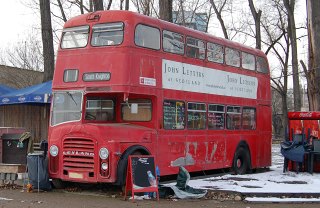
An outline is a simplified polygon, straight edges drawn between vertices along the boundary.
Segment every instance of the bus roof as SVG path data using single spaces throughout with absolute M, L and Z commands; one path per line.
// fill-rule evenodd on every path
M 250 52 L 260 56 L 265 57 L 265 55 L 262 51 L 239 43 L 223 38 L 214 36 L 206 33 L 165 21 L 151 17 L 140 14 L 135 12 L 122 10 L 109 10 L 105 11 L 99 11 L 85 14 L 74 17 L 69 20 L 65 23 L 64 28 L 74 27 L 76 26 L 87 25 L 106 22 L 114 22 L 119 21 L 128 22 L 132 22 L 135 24 L 141 23 L 156 27 L 173 31 L 178 33 L 187 34 L 192 37 L 198 38 L 207 41 L 211 41 L 215 43 L 239 49 L 246 52 Z

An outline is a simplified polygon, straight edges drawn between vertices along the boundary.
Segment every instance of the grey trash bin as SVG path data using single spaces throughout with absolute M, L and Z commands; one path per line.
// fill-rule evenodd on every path
M 38 153 L 31 153 L 27 155 L 27 161 L 28 175 L 29 181 L 33 188 L 33 189 L 50 190 L 52 189 L 51 184 L 49 180 L 48 167 L 48 161 L 46 157 L 42 154 Z

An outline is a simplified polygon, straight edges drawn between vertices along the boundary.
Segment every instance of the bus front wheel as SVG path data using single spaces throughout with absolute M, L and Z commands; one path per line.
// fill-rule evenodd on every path
M 250 166 L 250 161 L 249 157 L 248 150 L 243 147 L 239 147 L 236 152 L 234 156 L 233 162 L 233 166 L 232 167 L 235 174 L 237 174 L 241 175 L 246 173 Z
M 65 182 L 60 179 L 52 179 L 52 183 L 54 187 L 54 188 L 58 189 L 62 189 L 65 188 Z

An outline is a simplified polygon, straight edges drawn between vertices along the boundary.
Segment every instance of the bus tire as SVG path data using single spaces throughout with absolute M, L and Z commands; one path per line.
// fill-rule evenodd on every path
M 249 156 L 248 151 L 247 149 L 243 147 L 238 147 L 236 151 L 234 156 L 232 168 L 235 174 L 241 175 L 247 173 L 248 170 L 250 166 L 250 160 Z
M 60 179 L 52 179 L 52 183 L 54 188 L 58 189 L 62 189 L 65 188 L 65 182 Z
M 127 169 L 128 159 L 130 155 L 150 155 L 150 153 L 145 147 L 141 146 L 133 146 L 129 148 L 128 149 L 122 156 L 118 164 L 117 179 L 116 183 L 113 185 L 117 185 L 122 187 L 125 186 L 126 182 Z

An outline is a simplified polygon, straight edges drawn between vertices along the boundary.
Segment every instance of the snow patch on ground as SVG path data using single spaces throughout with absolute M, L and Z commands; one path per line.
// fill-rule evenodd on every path
M 249 193 L 265 193 L 270 195 L 283 193 L 290 194 L 290 193 L 295 194 L 310 194 L 315 193 L 320 194 L 320 174 L 316 173 L 310 174 L 306 172 L 287 172 L 283 173 L 283 158 L 280 152 L 280 144 L 274 144 L 272 150 L 272 165 L 269 171 L 261 173 L 242 175 L 233 175 L 229 174 L 221 176 L 192 180 L 189 181 L 188 185 L 194 188 L 217 190 L 232 191 L 239 192 L 244 194 Z M 298 201 L 311 202 L 320 202 L 320 198 L 291 198 L 279 197 L 281 198 L 273 197 L 249 197 L 244 200 L 252 202 L 264 201 L 265 202 L 269 201 L 276 202 L 294 202 Z

